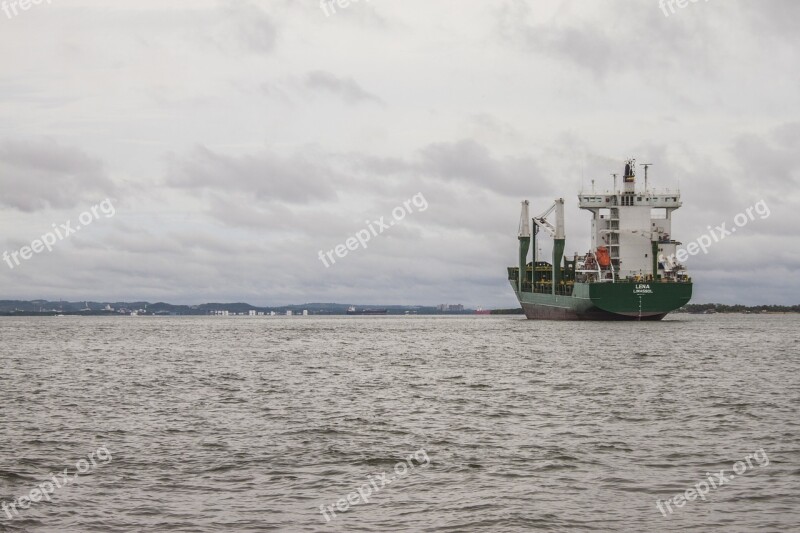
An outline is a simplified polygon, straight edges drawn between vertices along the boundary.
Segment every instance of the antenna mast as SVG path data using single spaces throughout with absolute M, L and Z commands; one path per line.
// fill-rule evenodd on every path
M 644 179 L 645 177 L 645 191 L 647 191 L 648 183 L 648 168 L 654 165 L 650 163 L 646 163 L 644 164 L 639 165 L 643 167 L 644 167 L 645 174 Z

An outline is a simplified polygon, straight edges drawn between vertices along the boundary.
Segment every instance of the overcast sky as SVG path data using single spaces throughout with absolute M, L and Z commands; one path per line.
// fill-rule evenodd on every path
M 188 303 L 238 300 L 260 305 L 315 302 L 427 304 L 450 303 L 489 307 L 514 307 L 517 302 L 506 280 L 506 267 L 516 262 L 519 200 L 530 199 L 532 213 L 542 212 L 559 195 L 566 200 L 567 253 L 588 251 L 590 214 L 576 209 L 580 187 L 605 189 L 628 156 L 651 164 L 651 186 L 680 187 L 685 206 L 675 213 L 673 236 L 687 244 L 763 199 L 771 211 L 687 262 L 695 283 L 695 302 L 800 304 L 800 239 L 797 235 L 800 169 L 800 3 L 795 0 L 700 1 L 664 14 L 657 0 L 560 1 L 528 0 L 363 0 L 324 11 L 318 0 L 207 1 L 203 0 L 47 0 L 17 14 L 0 12 L 0 251 L 14 252 L 57 227 L 109 197 L 115 210 L 12 268 L 0 262 L 0 285 L 4 299 L 143 300 Z M 405 219 L 327 268 L 317 254 L 332 249 L 420 192 L 428 207 L 406 215 Z

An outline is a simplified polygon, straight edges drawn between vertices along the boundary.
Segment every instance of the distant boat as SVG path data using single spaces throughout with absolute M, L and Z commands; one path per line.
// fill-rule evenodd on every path
M 388 314 L 388 309 L 365 309 L 359 310 L 354 306 L 350 306 L 347 311 L 347 315 L 384 315 Z

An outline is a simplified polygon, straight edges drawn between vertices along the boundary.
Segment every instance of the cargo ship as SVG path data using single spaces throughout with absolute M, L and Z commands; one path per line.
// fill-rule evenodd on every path
M 508 279 L 528 319 L 579 320 L 661 320 L 670 312 L 681 308 L 691 300 L 692 282 L 684 265 L 675 259 L 677 247 L 682 244 L 671 237 L 672 214 L 682 205 L 679 191 L 649 189 L 647 173 L 651 164 L 644 164 L 644 187 L 637 187 L 635 159 L 626 160 L 621 191 L 617 186 L 617 175 L 613 174 L 614 186 L 611 191 L 595 192 L 593 180 L 591 191 L 578 194 L 579 208 L 591 212 L 591 250 L 583 255 L 576 254 L 570 259 L 565 256 L 564 199 L 559 197 L 540 217 L 529 218 L 529 202 L 523 200 L 520 219 L 518 266 L 508 267 Z M 553 253 L 550 261 L 537 257 L 537 238 L 542 228 L 553 238 Z M 555 223 L 547 220 L 552 215 Z

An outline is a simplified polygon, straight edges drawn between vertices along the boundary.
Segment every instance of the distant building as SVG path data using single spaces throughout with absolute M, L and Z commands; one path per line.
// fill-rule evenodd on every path
M 308 310 L 303 310 L 303 316 L 308 316 L 309 312 L 308 314 Z
M 258 313 L 254 310 L 249 310 L 248 315 L 251 316 L 256 316 L 256 313 Z
M 461 304 L 456 304 L 452 305 L 448 305 L 448 311 L 464 311 L 464 306 Z

